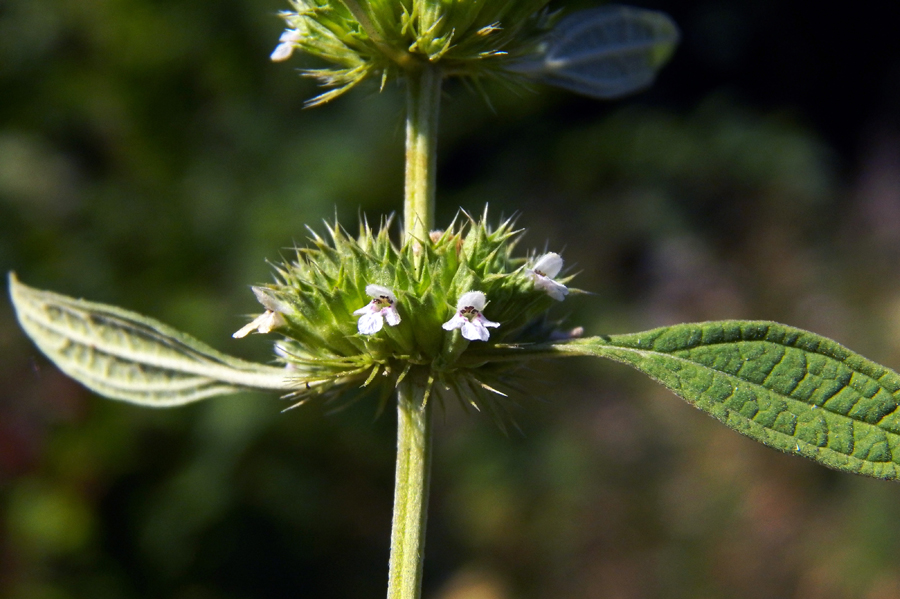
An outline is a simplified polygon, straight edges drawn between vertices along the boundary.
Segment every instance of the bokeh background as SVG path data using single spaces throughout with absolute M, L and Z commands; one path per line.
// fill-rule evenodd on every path
M 683 29 L 683 44 L 652 90 L 626 100 L 604 103 L 545 88 L 519 95 L 492 88 L 493 110 L 456 83 L 446 86 L 439 160 L 439 221 L 448 222 L 457 209 L 521 215 L 526 247 L 562 249 L 581 287 L 595 294 L 569 299 L 558 314 L 594 333 L 632 332 L 687 320 L 754 318 L 782 321 L 825 334 L 884 364 L 900 367 L 900 49 L 896 3 L 873 1 L 834 10 L 794 0 L 660 0 L 640 5 L 668 11 Z M 270 265 L 326 218 L 354 227 L 360 211 L 373 217 L 399 209 L 402 189 L 402 88 L 362 89 L 314 111 L 301 106 L 316 90 L 293 71 L 303 60 L 275 66 L 266 59 L 280 32 L 280 0 L 0 0 L 0 271 L 14 270 L 30 285 L 123 306 L 159 318 L 231 354 L 266 361 L 271 343 L 261 335 L 238 342 L 229 336 L 259 309 L 247 285 L 269 280 Z M 833 472 L 742 438 L 623 366 L 580 359 L 540 366 L 535 400 L 516 413 L 523 433 L 504 437 L 488 419 L 449 406 L 438 422 L 424 592 L 438 599 L 584 598 L 716 598 L 889 599 L 900 597 L 900 485 Z M 62 375 L 38 353 L 18 328 L 8 302 L 0 302 L 0 596 L 13 599 L 383 597 L 386 581 L 394 455 L 394 416 L 363 402 L 339 413 L 317 403 L 281 415 L 279 399 L 253 393 L 162 412 L 101 400 Z

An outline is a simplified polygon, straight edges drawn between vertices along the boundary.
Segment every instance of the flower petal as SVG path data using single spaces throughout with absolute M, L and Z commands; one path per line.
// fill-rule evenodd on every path
M 486 318 L 480 313 L 475 316 L 476 317 L 472 320 L 484 327 L 488 327 L 495 328 L 500 326 L 500 323 L 491 321 Z
M 532 270 L 542 274 L 551 279 L 555 278 L 559 273 L 563 266 L 563 259 L 556 253 L 552 252 L 545 254 L 538 259 L 532 268 Z
M 268 333 L 275 329 L 285 325 L 287 323 L 280 313 L 270 311 L 266 311 L 261 318 L 257 329 L 259 333 Z
M 385 296 L 392 303 L 396 302 L 396 298 L 391 289 L 375 284 L 368 284 L 365 289 L 366 294 L 374 299 L 379 299 Z
M 443 323 L 442 328 L 445 330 L 449 331 L 460 328 L 469 323 L 469 320 L 457 313 L 447 322 Z
M 376 307 L 370 302 L 361 308 L 354 311 L 352 315 L 361 315 L 376 312 L 378 311 Z
M 283 42 L 278 44 L 270 56 L 270 60 L 274 62 L 281 62 L 287 60 L 292 55 L 294 48 L 294 44 L 287 42 Z
M 299 42 L 302 38 L 302 33 L 295 29 L 286 29 L 281 35 L 278 42 L 287 43 L 295 43 Z
M 474 320 L 470 322 L 467 321 L 461 328 L 461 332 L 463 337 L 471 341 L 489 341 L 489 332 L 481 321 L 477 320 Z
M 545 291 L 553 299 L 559 301 L 563 301 L 569 292 L 568 287 L 549 278 L 538 275 L 535 275 L 534 282 L 534 286 Z
M 232 335 L 233 338 L 238 339 L 246 337 L 250 333 L 258 328 L 260 322 L 264 315 L 261 315 L 246 325 L 242 327 Z
M 382 329 L 384 320 L 380 312 L 369 312 L 360 317 L 358 324 L 358 330 L 360 334 L 369 335 L 376 333 Z
M 262 314 L 233 334 L 233 338 L 243 338 L 253 331 L 257 331 L 261 333 L 269 333 L 274 329 L 284 325 L 287 323 L 280 314 L 267 310 Z
M 484 293 L 480 291 L 470 291 L 463 294 L 459 299 L 457 305 L 457 310 L 462 310 L 467 307 L 472 307 L 479 311 L 483 310 L 486 302 L 486 297 Z
M 396 326 L 400 323 L 401 319 L 398 312 L 394 306 L 383 308 L 380 312 L 386 321 L 389 326 Z

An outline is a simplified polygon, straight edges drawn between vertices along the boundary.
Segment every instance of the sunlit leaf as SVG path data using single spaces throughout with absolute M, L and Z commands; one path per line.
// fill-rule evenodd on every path
M 28 287 L 9 274 L 10 293 L 20 324 L 34 342 L 62 371 L 97 393 L 106 397 L 154 407 L 174 406 L 247 389 L 288 390 L 298 387 L 299 383 L 287 375 L 285 369 L 248 362 L 222 354 L 193 338 L 155 320 L 112 306 L 90 302 Z
M 665 327 L 642 333 L 589 338 L 557 346 L 560 351 L 609 358 L 633 366 L 736 431 L 782 451 L 811 458 L 830 468 L 886 479 L 900 479 L 900 375 L 820 335 L 776 323 L 753 321 L 723 321 Z
M 657 72 L 670 57 L 679 39 L 678 28 L 665 13 L 619 5 L 608 5 L 598 8 L 579 11 L 564 17 L 539 44 L 537 54 L 511 66 L 511 70 L 531 76 L 542 82 L 595 98 L 613 99 L 641 90 L 652 84 Z
M 519 361 L 576 355 L 602 357 L 631 365 L 738 432 L 783 452 L 806 456 L 830 468 L 896 481 L 900 476 L 900 374 L 867 359 L 826 337 L 785 325 L 763 321 L 718 321 L 672 325 L 640 333 L 595 337 L 545 344 L 499 346 L 472 353 L 466 358 L 474 363 Z

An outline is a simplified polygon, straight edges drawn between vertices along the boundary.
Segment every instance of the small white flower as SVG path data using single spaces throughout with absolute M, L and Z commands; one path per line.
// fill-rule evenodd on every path
M 374 299 L 364 307 L 354 311 L 353 315 L 360 315 L 358 322 L 358 330 L 360 334 L 369 335 L 376 333 L 381 330 L 385 321 L 390 326 L 397 326 L 401 320 L 398 312 L 395 306 L 396 298 L 390 289 L 376 284 L 371 284 L 366 287 L 366 294 Z
M 233 338 L 243 338 L 253 331 L 261 333 L 268 333 L 275 329 L 287 324 L 281 313 L 289 312 L 289 306 L 275 296 L 270 289 L 262 287 L 251 287 L 258 300 L 263 306 L 267 308 L 265 312 L 233 334 Z
M 297 43 L 302 39 L 301 31 L 288 29 L 283 32 L 279 39 L 279 43 L 269 58 L 274 62 L 281 62 L 287 60 L 292 54 Z
M 281 314 L 267 309 L 263 314 L 259 316 L 251 322 L 240 329 L 233 334 L 233 338 L 242 338 L 254 331 L 261 333 L 268 333 L 277 328 L 285 325 L 286 321 Z
M 563 265 L 563 259 L 556 253 L 550 252 L 540 257 L 531 269 L 526 269 L 526 273 L 530 274 L 534 283 L 535 288 L 542 289 L 552 298 L 562 302 L 569 292 L 568 288 L 564 285 L 553 280 L 559 273 Z
M 448 321 L 442 325 L 443 329 L 448 331 L 460 328 L 463 337 L 471 341 L 488 341 L 489 337 L 488 327 L 500 327 L 499 323 L 488 320 L 482 314 L 486 301 L 485 293 L 478 291 L 471 291 L 462 295 L 457 304 L 457 313 Z

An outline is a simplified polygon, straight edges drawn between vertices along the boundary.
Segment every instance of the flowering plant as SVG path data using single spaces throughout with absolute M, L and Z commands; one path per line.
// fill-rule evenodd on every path
M 829 467 L 889 479 L 900 479 L 900 459 L 897 455 L 900 376 L 816 334 L 771 322 L 733 321 L 675 325 L 632 335 L 582 337 L 581 329 L 563 330 L 548 315 L 549 309 L 577 294 L 559 253 L 515 255 L 519 233 L 510 219 L 493 226 L 486 213 L 477 219 L 466 214 L 440 231 L 434 221 L 436 140 L 442 80 L 456 75 L 481 90 L 485 78 L 526 86 L 536 80 L 600 98 L 618 97 L 649 85 L 677 42 L 677 29 L 663 14 L 620 6 L 608 6 L 561 17 L 546 10 L 546 0 L 476 1 L 295 0 L 283 17 L 287 26 L 270 58 L 280 63 L 299 50 L 327 64 L 305 72 L 328 89 L 309 104 L 325 103 L 366 80 L 404 82 L 407 95 L 407 162 L 402 233 L 394 236 L 390 219 L 375 229 L 364 222 L 355 236 L 334 223 L 323 237 L 314 233 L 308 247 L 297 247 L 294 259 L 275 267 L 276 282 L 252 288 L 264 310 L 233 336 L 276 333 L 276 367 L 234 359 L 154 320 L 122 309 L 29 288 L 10 275 L 10 292 L 22 327 L 62 370 L 103 396 L 149 406 L 173 406 L 247 389 L 274 390 L 300 404 L 319 395 L 338 396 L 357 387 L 377 392 L 382 410 L 395 396 L 398 409 L 398 459 L 389 589 L 390 597 L 417 597 L 420 591 L 430 464 L 432 411 L 435 400 L 476 406 L 505 427 L 507 398 L 519 392 L 522 365 L 532 360 L 574 356 L 602 357 L 631 365 L 737 431 L 780 450 L 812 458 Z

